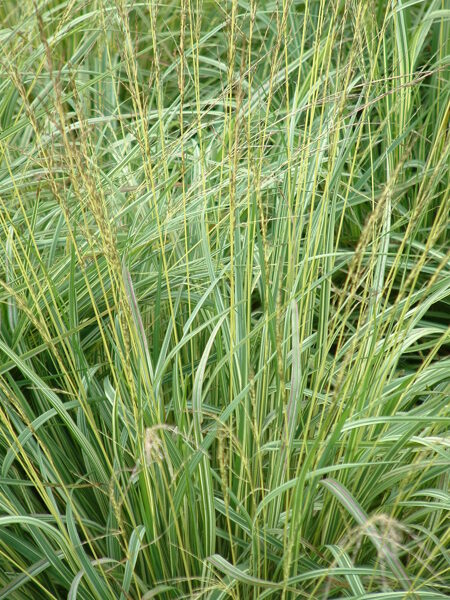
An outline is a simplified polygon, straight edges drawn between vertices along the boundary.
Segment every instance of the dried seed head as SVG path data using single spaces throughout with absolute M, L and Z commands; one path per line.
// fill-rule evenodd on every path
M 157 434 L 157 427 L 148 427 L 145 431 L 144 447 L 145 461 L 148 466 L 155 461 L 159 462 L 163 457 L 162 444 L 161 440 Z
M 388 515 L 382 514 L 371 520 L 378 526 L 379 534 L 379 545 L 378 552 L 380 560 L 385 560 L 390 556 L 396 555 L 402 547 L 403 536 L 402 533 L 402 527 L 398 521 Z

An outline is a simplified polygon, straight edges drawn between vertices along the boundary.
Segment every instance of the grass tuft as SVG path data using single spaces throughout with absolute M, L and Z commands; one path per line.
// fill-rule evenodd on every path
M 449 8 L 443 0 L 410 1 L 302 0 L 255 1 L 160 0 L 2 0 L 0 14 L 0 599 L 173 599 L 445 599 L 449 583 L 449 329 L 450 267 L 448 243 L 449 185 Z

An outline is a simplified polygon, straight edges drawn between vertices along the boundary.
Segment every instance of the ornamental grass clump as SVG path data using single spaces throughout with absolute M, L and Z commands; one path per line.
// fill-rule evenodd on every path
M 449 585 L 449 291 L 449 9 L 443 0 L 392 1 L 324 0 L 225 1 L 89 0 L 4 0 L 0 5 L 0 599 L 143 600 L 198 599 L 437 600 L 446 598 Z

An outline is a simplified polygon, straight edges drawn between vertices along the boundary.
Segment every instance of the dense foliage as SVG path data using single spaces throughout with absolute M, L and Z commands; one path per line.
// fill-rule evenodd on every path
M 444 0 L 166 0 L 2 0 L 0 10 L 0 598 L 18 599 L 283 599 L 444 599 L 449 581 L 448 481 L 450 413 L 448 192 L 450 11 Z

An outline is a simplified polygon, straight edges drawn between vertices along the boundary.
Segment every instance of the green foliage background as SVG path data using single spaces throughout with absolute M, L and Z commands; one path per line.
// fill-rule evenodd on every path
M 85 0 L 2 0 L 0 14 L 0 599 L 201 599 L 445 599 L 448 588 L 449 326 L 449 7 L 444 0 L 223 0 Z

